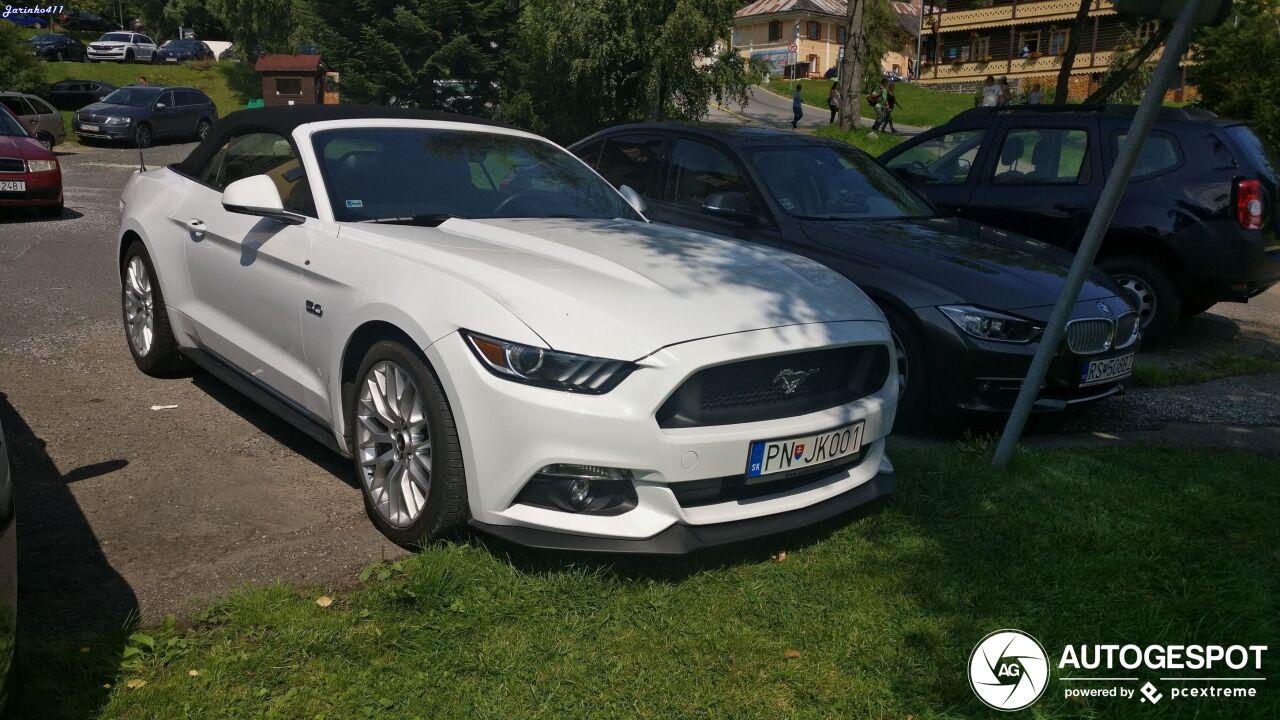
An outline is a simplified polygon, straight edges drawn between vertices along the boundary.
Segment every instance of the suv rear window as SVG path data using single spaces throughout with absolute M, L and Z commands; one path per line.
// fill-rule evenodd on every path
M 1016 128 L 1009 131 L 1005 137 L 992 178 L 993 184 L 1070 184 L 1088 180 L 1085 163 L 1089 133 L 1082 129 L 1058 128 Z
M 1140 179 L 1169 171 L 1179 166 L 1182 161 L 1182 154 L 1177 140 L 1168 133 L 1153 131 L 1144 143 L 1131 175 L 1131 179 Z M 1125 132 L 1117 132 L 1112 134 L 1112 163 L 1118 155 L 1126 136 Z
M 1254 166 L 1259 174 L 1265 176 L 1274 183 L 1280 182 L 1277 171 L 1280 164 L 1273 153 L 1267 149 L 1253 131 L 1246 125 L 1234 125 L 1226 129 L 1227 133 L 1244 154 L 1249 164 Z

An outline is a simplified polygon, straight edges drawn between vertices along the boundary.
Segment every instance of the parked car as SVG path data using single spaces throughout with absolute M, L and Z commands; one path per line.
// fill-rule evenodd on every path
M 1198 314 L 1219 301 L 1244 302 L 1280 281 L 1280 239 L 1277 235 L 1277 162 L 1272 150 L 1265 148 L 1248 125 L 1192 109 L 1162 109 L 1099 252 L 1098 264 L 1129 290 L 1137 300 L 1147 338 L 1165 335 L 1181 317 Z M 947 211 L 1073 250 L 1078 246 L 1135 110 L 1132 106 L 1093 107 L 1070 105 L 1051 108 L 1033 106 L 965 111 L 942 126 L 912 138 L 883 154 L 879 160 Z
M 380 107 L 318 105 L 250 110 L 232 114 L 181 164 L 132 175 L 123 192 L 119 252 L 125 332 L 138 368 L 151 374 L 174 369 L 184 356 L 253 397 L 331 448 L 351 457 L 371 521 L 397 543 L 418 544 L 464 523 L 525 545 L 606 551 L 677 553 L 815 522 L 889 491 L 892 469 L 883 451 L 897 395 L 890 335 L 882 314 L 855 286 L 822 266 L 794 255 L 648 223 L 632 203 L 568 153 L 538 136 L 458 115 Z
M 89 62 L 114 61 L 130 63 L 135 62 L 157 62 L 157 48 L 151 37 L 138 33 L 121 31 L 106 33 L 98 40 L 91 43 L 88 47 L 87 58 Z
M 49 150 L 65 141 L 66 135 L 61 114 L 44 100 L 33 95 L 10 92 L 0 92 L 0 103 L 7 107 L 41 144 Z
M 120 25 L 100 15 L 86 11 L 70 11 L 58 16 L 58 24 L 67 31 L 86 31 L 107 32 L 121 29 Z
M 1071 256 L 1046 244 L 941 215 L 929 203 L 860 150 L 839 142 L 777 130 L 665 124 L 638 124 L 615 127 L 596 134 L 569 148 L 616 186 L 631 186 L 645 199 L 649 219 L 792 251 L 827 265 L 855 283 L 882 308 L 892 329 L 897 353 L 900 392 L 899 416 L 907 424 L 920 424 L 932 413 L 947 415 L 955 411 L 1009 412 L 1035 351 L 1038 337 L 1062 287 Z M 1035 409 L 1053 411 L 1118 393 L 1130 374 L 1139 338 L 1137 317 L 1122 290 L 1099 273 L 1086 282 L 1071 317 L 1067 341 L 1057 355 Z
M 86 48 L 81 41 L 65 34 L 57 33 L 41 33 L 28 39 L 28 43 L 35 54 L 42 59 L 49 61 L 68 61 L 84 62 L 86 55 Z
M 169 40 L 157 52 L 158 62 L 166 62 L 173 63 L 200 60 L 216 60 L 214 53 L 205 42 L 197 40 Z
M 5 710 L 13 684 L 11 674 L 14 670 L 14 662 L 16 643 L 17 608 L 17 526 L 13 489 L 13 479 L 9 463 L 7 446 L 2 427 L 0 430 L 0 713 Z
M 252 53 L 248 56 L 255 59 L 267 52 L 262 48 L 256 46 L 250 50 L 247 49 L 238 44 L 232 44 L 222 51 L 218 56 L 219 61 L 243 62 L 247 61 L 246 52 Z
M 118 88 L 114 86 L 100 81 L 90 80 L 67 79 L 51 85 L 47 94 L 49 102 L 56 108 L 60 110 L 74 111 L 84 106 L 98 101 Z
M 11 12 L 3 19 L 21 27 L 36 29 L 43 29 L 49 27 L 49 15 L 43 15 Z
M 63 204 L 62 182 L 59 164 L 55 155 L 34 138 L 17 118 L 4 106 L 0 104 L 0 208 L 36 208 L 41 215 L 56 217 L 62 214 Z
M 148 147 L 157 139 L 178 139 L 182 140 L 203 139 L 218 116 L 213 101 L 200 90 L 189 87 L 171 87 L 131 85 L 111 92 L 100 101 L 82 108 L 73 115 L 73 129 L 79 138 L 131 142 L 140 147 Z

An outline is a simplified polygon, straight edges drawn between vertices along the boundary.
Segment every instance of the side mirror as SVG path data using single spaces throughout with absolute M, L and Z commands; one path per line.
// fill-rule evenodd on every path
M 285 210 L 278 190 L 271 178 L 265 175 L 255 175 L 238 180 L 228 185 L 221 195 L 222 206 L 229 212 L 265 217 L 287 224 L 294 225 L 303 223 L 306 218 Z
M 630 206 L 642 215 L 646 212 L 647 206 L 644 200 L 639 193 L 629 186 L 624 184 L 619 188 L 619 192 Z
M 751 221 L 754 216 L 750 201 L 746 195 L 740 192 L 729 191 L 713 193 L 707 196 L 702 208 L 703 212 L 710 214 L 740 221 Z
M 968 159 L 964 158 L 959 158 L 957 161 L 957 169 L 961 172 L 966 174 L 970 171 L 971 167 L 971 163 Z
M 154 105 L 154 109 L 163 109 L 168 106 L 163 103 L 158 102 Z

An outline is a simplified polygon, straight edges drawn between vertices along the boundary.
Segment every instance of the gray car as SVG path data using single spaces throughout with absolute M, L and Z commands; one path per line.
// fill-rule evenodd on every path
M 6 106 L 32 134 L 40 142 L 49 150 L 65 141 L 66 134 L 60 112 L 40 98 L 33 95 L 10 92 L 0 92 L 0 103 Z
M 146 148 L 158 139 L 202 140 L 218 117 L 214 102 L 200 90 L 189 87 L 167 87 L 132 85 L 115 90 L 100 101 L 86 106 L 77 111 L 73 117 L 73 128 L 79 138 L 129 142 Z

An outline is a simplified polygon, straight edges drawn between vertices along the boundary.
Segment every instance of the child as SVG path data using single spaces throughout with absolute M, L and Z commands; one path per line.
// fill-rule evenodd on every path
M 792 106 L 794 117 L 791 124 L 794 130 L 797 128 L 799 121 L 803 118 L 801 91 L 801 84 L 796 84 L 792 102 Z

